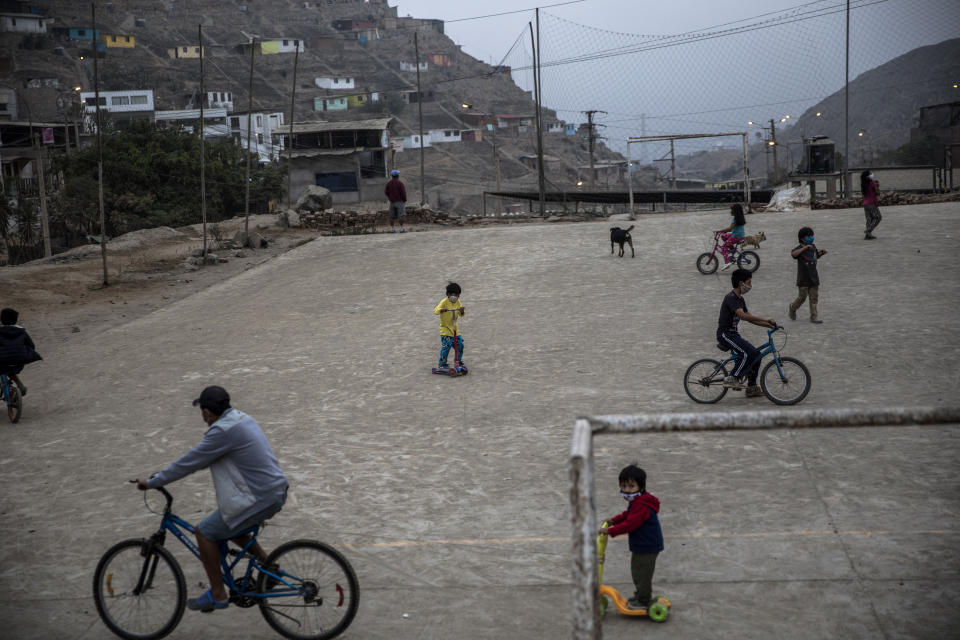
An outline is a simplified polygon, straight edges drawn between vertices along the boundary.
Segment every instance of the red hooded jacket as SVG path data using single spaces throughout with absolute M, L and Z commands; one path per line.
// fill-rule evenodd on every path
M 629 547 L 631 552 L 640 553 L 655 553 L 664 550 L 662 531 L 657 514 L 660 508 L 660 500 L 650 493 L 644 492 L 630 502 L 627 510 L 610 519 L 611 526 L 608 530 L 608 534 L 612 537 L 625 533 L 629 533 Z

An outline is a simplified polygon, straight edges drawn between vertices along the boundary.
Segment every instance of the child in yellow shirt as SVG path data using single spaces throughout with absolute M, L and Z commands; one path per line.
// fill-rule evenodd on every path
M 448 367 L 447 359 L 450 350 L 454 345 L 454 337 L 456 334 L 456 351 L 459 357 L 459 366 L 464 366 L 463 359 L 464 341 L 458 330 L 458 317 L 465 315 L 465 308 L 460 300 L 461 288 L 457 283 L 451 282 L 446 286 L 446 297 L 434 308 L 434 314 L 440 316 L 441 348 L 438 367 Z

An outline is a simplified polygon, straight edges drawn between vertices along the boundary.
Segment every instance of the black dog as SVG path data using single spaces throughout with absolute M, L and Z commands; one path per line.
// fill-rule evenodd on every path
M 619 243 L 619 257 L 623 257 L 625 255 L 624 244 L 629 244 L 631 251 L 631 257 L 635 257 L 630 231 L 635 227 L 632 224 L 629 228 L 623 229 L 616 227 L 611 228 L 611 255 L 614 251 L 614 244 Z

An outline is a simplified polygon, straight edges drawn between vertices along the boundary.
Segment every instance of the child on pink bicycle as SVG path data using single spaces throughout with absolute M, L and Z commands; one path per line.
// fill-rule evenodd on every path
M 715 234 L 721 234 L 722 245 L 721 250 L 724 260 L 724 264 L 722 270 L 729 268 L 733 263 L 731 259 L 732 251 L 735 245 L 742 243 L 745 236 L 745 218 L 742 205 L 738 203 L 731 204 L 731 212 L 732 216 L 730 224 L 726 227 L 719 230 L 715 230 Z

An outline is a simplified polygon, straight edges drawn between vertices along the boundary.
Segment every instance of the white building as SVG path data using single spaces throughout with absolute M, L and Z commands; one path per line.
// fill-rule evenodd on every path
M 284 138 L 278 135 L 274 140 L 275 135 L 283 130 L 284 122 L 284 112 L 269 113 L 255 112 L 249 115 L 245 113 L 232 113 L 229 117 L 229 126 L 231 135 L 240 142 L 244 149 L 248 148 L 247 136 L 248 120 L 250 125 L 250 132 L 252 141 L 249 148 L 256 151 L 260 162 L 268 162 L 278 160 L 280 155 L 284 148 Z
M 441 129 L 439 130 L 430 130 L 427 135 L 432 144 L 455 142 L 462 142 L 460 129 Z
M 407 71 L 416 72 L 418 69 L 422 72 L 428 71 L 429 65 L 427 62 L 422 62 L 418 64 L 410 63 L 411 62 L 400 61 L 399 63 L 401 71 Z
M 233 102 L 232 93 L 228 92 L 222 92 L 215 91 L 211 92 L 207 92 L 207 101 L 205 106 L 208 108 L 221 108 L 229 111 L 233 111 Z
M 154 95 L 152 90 L 126 90 L 124 91 L 100 91 L 99 96 L 101 109 L 113 113 L 154 112 Z M 79 96 L 88 114 L 96 111 L 95 92 L 82 92 Z
M 403 149 L 420 149 L 420 137 L 418 133 L 402 137 Z M 428 134 L 423 136 L 423 148 L 432 147 L 431 142 L 430 135 Z
M 299 51 L 301 53 L 305 51 L 303 40 L 291 39 L 276 40 L 276 49 L 277 53 L 293 53 Z
M 315 77 L 315 83 L 317 87 L 325 89 L 355 89 L 355 82 L 353 77 Z
M 184 110 L 163 110 L 155 112 L 155 121 L 165 123 L 191 133 L 195 130 L 200 118 L 200 109 L 186 109 Z M 208 139 L 225 138 L 230 137 L 230 130 L 227 123 L 227 110 L 222 108 L 204 109 L 203 115 L 204 125 L 204 137 Z
M 28 13 L 5 13 L 0 13 L 0 32 L 47 33 L 46 17 Z

